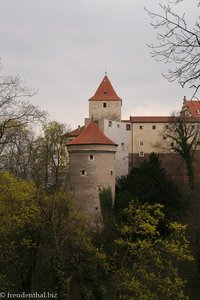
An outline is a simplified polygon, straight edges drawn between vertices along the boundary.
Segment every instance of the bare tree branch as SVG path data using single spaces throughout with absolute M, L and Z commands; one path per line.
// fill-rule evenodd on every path
M 180 15 L 172 10 L 172 5 L 177 5 L 184 0 L 168 0 L 168 5 L 159 4 L 162 13 L 158 13 L 150 11 L 145 8 L 147 12 L 152 20 L 151 25 L 157 32 L 157 38 L 158 42 L 157 45 L 148 45 L 151 49 L 151 55 L 158 61 L 162 61 L 168 64 L 172 65 L 172 69 L 169 69 L 167 74 L 163 74 L 164 77 L 171 82 L 177 80 L 183 88 L 187 85 L 194 89 L 193 97 L 196 95 L 200 87 L 200 24 L 198 19 L 193 29 L 188 25 L 185 18 L 185 14 Z M 198 7 L 200 4 L 198 1 Z
M 46 114 L 38 108 L 27 101 L 27 98 L 34 96 L 37 92 L 25 86 L 21 79 L 17 76 L 0 76 L 0 144 L 4 144 L 5 142 L 4 136 L 7 131 L 14 127 L 23 126 L 30 123 L 38 122 L 45 119 Z

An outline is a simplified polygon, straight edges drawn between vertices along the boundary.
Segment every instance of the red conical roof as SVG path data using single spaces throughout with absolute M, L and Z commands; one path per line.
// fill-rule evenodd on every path
M 115 143 L 103 134 L 103 133 L 96 125 L 92 120 L 88 125 L 82 132 L 78 137 L 68 143 L 67 145 L 83 145 L 90 144 L 107 145 L 118 145 Z
M 94 96 L 89 99 L 89 101 L 106 101 L 110 100 L 111 101 L 121 101 L 121 99 L 116 93 L 114 89 L 107 76 L 106 74 L 99 86 Z

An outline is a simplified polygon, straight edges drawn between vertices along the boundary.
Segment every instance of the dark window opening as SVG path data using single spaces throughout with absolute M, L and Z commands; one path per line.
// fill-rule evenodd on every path
M 104 109 L 105 107 L 106 109 L 107 103 L 104 102 L 103 105 Z
M 143 128 L 142 124 L 140 127 L 139 125 L 139 129 L 142 130 Z
M 94 155 L 89 155 L 89 159 L 92 160 L 94 160 Z
M 86 171 L 83 169 L 81 170 L 80 171 L 80 172 L 82 176 L 86 175 Z
M 154 125 L 153 124 L 152 129 L 156 129 L 156 125 Z
M 144 152 L 142 151 L 140 152 L 139 153 L 139 157 L 144 157 Z
M 126 124 L 126 130 L 129 131 L 131 130 L 131 125 L 130 124 Z

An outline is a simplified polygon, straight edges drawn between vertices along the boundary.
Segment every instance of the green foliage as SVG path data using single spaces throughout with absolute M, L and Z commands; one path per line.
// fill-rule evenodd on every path
M 4 291 L 23 292 L 36 291 L 41 292 L 45 290 L 56 292 L 59 299 L 103 299 L 104 291 L 104 282 L 106 277 L 108 266 L 107 259 L 101 248 L 96 248 L 92 242 L 91 238 L 92 234 L 86 220 L 78 213 L 73 204 L 73 200 L 69 194 L 62 191 L 51 193 L 47 193 L 43 190 L 36 190 L 34 184 L 15 177 L 7 173 L 0 173 L 0 186 L 1 190 L 0 199 L 0 210 L 1 214 L 0 223 L 0 284 Z
M 101 212 L 103 219 L 106 223 L 106 219 L 110 218 L 111 217 L 112 209 L 112 193 L 111 188 L 103 188 L 99 193 L 100 204 Z
M 97 295 L 103 294 L 103 288 L 102 283 L 104 279 L 103 274 L 105 274 L 107 266 L 106 258 L 101 250 L 96 248 L 92 243 L 90 229 L 87 224 L 86 220 L 79 215 L 73 206 L 71 197 L 67 194 L 61 191 L 55 194 L 51 195 L 44 194 L 39 201 L 43 212 L 43 247 L 48 255 L 46 258 L 46 264 L 54 266 L 50 270 L 52 275 L 54 288 L 58 295 L 59 299 L 98 299 Z
M 102 232 L 102 239 L 96 243 L 95 235 L 89 226 L 89 222 L 78 213 L 74 204 L 74 200 L 71 195 L 63 191 L 52 192 L 41 189 L 37 190 L 34 184 L 15 177 L 7 173 L 0 173 L 0 209 L 1 213 L 0 224 L 0 283 L 5 291 L 22 292 L 49 290 L 56 293 L 60 300 L 69 299 L 77 300 L 82 299 L 91 300 L 144 299 L 179 299 L 183 300 L 187 299 L 184 293 L 184 280 L 179 277 L 177 266 L 179 261 L 192 259 L 188 249 L 188 243 L 185 237 L 185 226 L 174 222 L 168 225 L 170 234 L 167 238 L 163 238 L 158 228 L 160 223 L 164 218 L 161 204 L 151 205 L 147 203 L 131 202 L 124 211 L 124 216 L 119 224 L 114 226 L 113 220 L 107 224 Z M 107 205 L 111 199 L 109 190 L 102 192 L 105 207 L 110 214 L 111 205 Z
M 120 217 L 122 210 L 128 206 L 129 202 L 133 199 L 137 199 L 141 203 L 147 203 L 152 204 L 159 203 L 164 205 L 164 212 L 167 218 L 173 218 L 178 215 L 181 211 L 182 207 L 181 202 L 181 195 L 179 190 L 175 183 L 167 176 L 165 170 L 161 167 L 161 163 L 156 155 L 152 153 L 149 158 L 149 160 L 143 162 L 139 168 L 133 168 L 130 174 L 119 179 L 117 183 L 116 192 L 116 199 L 115 204 L 117 216 Z
M 0 271 L 0 279 L 7 277 L 7 286 L 4 285 L 6 290 L 29 290 L 31 283 L 30 281 L 34 266 L 34 256 L 38 246 L 38 237 L 35 231 L 37 224 L 39 213 L 39 208 L 35 202 L 36 190 L 32 183 L 26 182 L 7 173 L 0 173 L 0 186 L 1 190 L 0 199 L 0 212 L 1 216 L 0 221 Z
M 116 247 L 113 259 L 114 263 L 114 269 L 115 277 L 114 286 L 116 290 L 116 299 L 131 299 L 135 300 L 160 299 L 164 299 L 168 300 L 175 299 L 188 299 L 184 292 L 184 280 L 180 278 L 178 274 L 177 263 L 183 260 L 192 260 L 189 250 L 189 244 L 185 237 L 185 226 L 178 223 L 170 223 L 169 225 L 171 234 L 167 239 L 162 237 L 158 230 L 158 224 L 164 217 L 162 210 L 162 206 L 158 204 L 151 205 L 147 204 L 139 205 L 132 201 L 124 211 L 126 218 L 126 222 L 119 227 L 119 238 L 115 240 Z

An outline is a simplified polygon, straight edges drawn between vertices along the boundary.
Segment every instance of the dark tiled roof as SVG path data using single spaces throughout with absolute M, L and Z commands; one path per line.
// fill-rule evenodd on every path
M 133 123 L 166 123 L 170 122 L 171 117 L 169 116 L 130 116 L 130 121 Z

